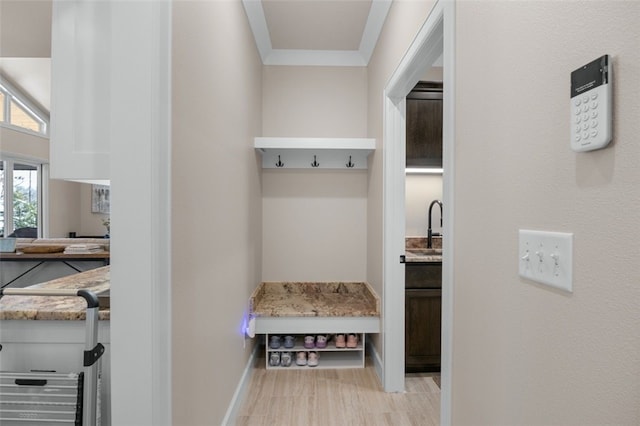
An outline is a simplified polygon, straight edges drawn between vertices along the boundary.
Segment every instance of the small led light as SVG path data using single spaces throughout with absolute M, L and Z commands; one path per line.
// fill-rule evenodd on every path
M 443 169 L 441 168 L 406 168 L 405 171 L 406 174 L 441 174 L 443 173 Z

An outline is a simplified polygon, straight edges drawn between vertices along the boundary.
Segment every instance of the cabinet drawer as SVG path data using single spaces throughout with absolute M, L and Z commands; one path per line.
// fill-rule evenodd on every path
M 434 288 L 442 288 L 442 263 L 405 263 L 405 288 L 409 289 Z

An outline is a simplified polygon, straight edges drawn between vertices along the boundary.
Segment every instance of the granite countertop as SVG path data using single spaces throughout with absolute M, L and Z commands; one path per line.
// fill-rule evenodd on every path
M 442 263 L 442 237 L 438 236 L 432 238 L 432 248 L 427 248 L 427 237 L 405 237 L 405 263 Z
M 407 249 L 405 253 L 405 263 L 442 263 L 442 249 Z
M 380 299 L 367 282 L 262 282 L 251 295 L 249 311 L 251 317 L 372 317 L 380 315 Z
M 80 297 L 21 296 L 3 296 L 0 300 L 0 320 L 84 320 L 86 316 L 86 301 Z M 87 289 L 99 293 L 110 289 L 110 265 L 95 269 L 34 285 L 26 288 L 57 289 Z M 99 312 L 99 320 L 110 320 L 110 310 L 101 310 Z

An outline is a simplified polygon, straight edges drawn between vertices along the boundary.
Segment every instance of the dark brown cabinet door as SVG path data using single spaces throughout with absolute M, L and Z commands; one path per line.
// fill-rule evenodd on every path
M 407 289 L 405 295 L 405 372 L 440 371 L 441 341 L 441 315 L 442 289 Z
M 406 167 L 442 167 L 442 121 L 443 117 L 442 92 L 442 83 L 420 82 L 406 98 Z

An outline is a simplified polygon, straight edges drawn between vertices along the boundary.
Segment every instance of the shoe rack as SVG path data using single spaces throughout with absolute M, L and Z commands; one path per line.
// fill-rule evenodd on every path
M 282 342 L 278 349 L 273 349 L 268 346 L 272 335 L 266 334 L 266 370 L 285 369 L 334 369 L 357 368 L 364 368 L 365 350 L 365 333 L 358 333 L 358 343 L 356 348 L 337 348 L 335 345 L 335 337 L 331 338 L 327 343 L 326 348 L 304 348 L 304 339 L 307 334 L 291 334 L 295 339 L 295 343 L 293 348 L 285 348 Z M 290 366 L 286 367 L 280 366 L 271 366 L 269 362 L 272 352 L 291 352 L 292 356 L 292 362 Z M 301 351 L 306 352 L 317 352 L 319 355 L 318 365 L 311 367 L 307 365 L 299 366 L 296 363 L 297 353 Z M 319 333 L 334 336 L 336 333 Z M 282 338 L 285 334 L 276 334 Z

